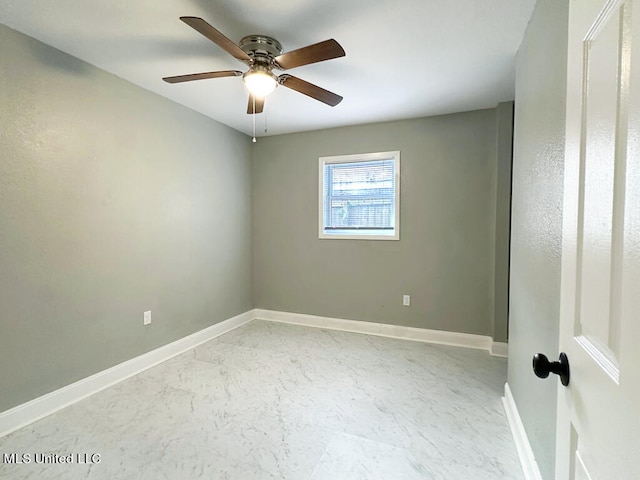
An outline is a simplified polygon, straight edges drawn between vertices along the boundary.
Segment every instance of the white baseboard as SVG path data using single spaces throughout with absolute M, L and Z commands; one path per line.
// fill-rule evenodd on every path
M 508 343 L 500 342 L 493 342 L 492 345 L 490 354 L 494 356 L 507 358 L 508 356 Z
M 521 464 L 524 474 L 525 480 L 542 480 L 541 474 L 522 422 L 516 406 L 515 402 L 508 384 L 505 384 L 505 394 L 503 398 L 503 403 L 508 421 L 510 426 Z
M 506 344 L 495 342 L 488 336 L 433 330 L 368 322 L 258 309 L 254 309 L 221 322 L 166 345 L 112 367 L 8 410 L 0 413 L 0 437 L 4 436 L 143 371 L 256 319 L 365 334 L 422 342 L 486 350 L 493 355 L 506 356 Z
M 124 380 L 201 344 L 254 320 L 255 311 L 251 310 L 218 323 L 166 345 L 102 371 L 6 411 L 0 413 L 0 437 L 1 437 L 66 407 L 106 388 Z
M 493 355 L 504 356 L 500 353 L 494 353 L 495 345 L 500 352 L 506 350 L 499 345 L 507 345 L 495 342 L 488 336 L 434 330 L 361 321 L 350 320 L 312 315 L 257 309 L 255 309 L 256 319 L 307 326 L 387 337 L 414 341 L 486 350 Z

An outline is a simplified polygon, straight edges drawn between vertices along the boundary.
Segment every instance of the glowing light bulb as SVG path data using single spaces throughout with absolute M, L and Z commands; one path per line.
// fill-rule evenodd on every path
M 244 74 L 243 79 L 250 92 L 257 97 L 263 97 L 273 92 L 277 85 L 277 81 L 275 75 L 274 75 L 266 69 L 253 69 Z

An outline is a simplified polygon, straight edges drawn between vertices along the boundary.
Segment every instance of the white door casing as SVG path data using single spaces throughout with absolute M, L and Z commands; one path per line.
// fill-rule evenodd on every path
M 560 350 L 567 353 L 571 369 L 571 380 L 567 389 L 559 385 L 557 423 L 556 480 L 640 480 L 640 0 L 571 0 L 569 14 L 565 163 L 560 328 Z

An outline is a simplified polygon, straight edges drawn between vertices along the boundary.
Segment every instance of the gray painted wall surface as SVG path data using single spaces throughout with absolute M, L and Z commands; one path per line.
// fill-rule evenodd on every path
M 550 480 L 554 477 L 556 404 L 557 379 L 540 380 L 532 374 L 531 360 L 534 353 L 541 352 L 556 358 L 558 354 L 563 177 L 568 1 L 539 0 L 517 57 L 513 179 L 513 203 L 512 222 L 508 383 L 512 391 L 530 442 L 544 478 Z
M 0 412 L 11 407 L 252 308 L 251 272 L 251 142 L 246 136 L 0 25 Z M 143 310 L 152 310 L 153 324 L 142 327 Z
M 497 122 L 495 109 L 444 116 L 260 138 L 253 156 L 254 254 L 254 295 L 256 307 L 276 310 L 458 332 L 493 335 L 497 143 L 496 138 Z M 323 156 L 401 150 L 401 224 L 399 241 L 327 240 L 318 239 L 318 157 Z M 411 307 L 402 307 L 402 294 L 411 294 Z

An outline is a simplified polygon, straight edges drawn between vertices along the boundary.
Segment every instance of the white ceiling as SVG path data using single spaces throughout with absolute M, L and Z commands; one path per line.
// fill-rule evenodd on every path
M 0 0 L 0 22 L 151 91 L 184 105 L 247 134 L 252 132 L 252 117 L 246 114 L 247 92 L 240 77 L 219 78 L 171 85 L 160 80 L 165 76 L 229 69 L 246 70 L 246 66 L 179 20 L 179 16 L 200 16 L 235 42 L 250 33 L 267 34 L 279 40 L 287 51 L 334 37 L 346 50 L 346 57 L 293 69 L 290 73 L 343 96 L 345 100 L 333 108 L 281 86 L 266 99 L 264 114 L 256 116 L 258 136 L 426 116 L 493 107 L 499 102 L 514 99 L 515 56 L 536 0 L 120 0 Z

